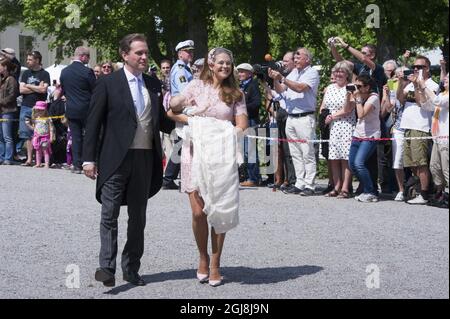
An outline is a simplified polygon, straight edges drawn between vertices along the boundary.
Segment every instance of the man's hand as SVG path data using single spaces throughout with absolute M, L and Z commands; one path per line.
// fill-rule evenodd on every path
M 280 81 L 283 77 L 281 73 L 277 71 L 273 70 L 270 68 L 269 67 L 268 72 L 269 77 L 273 79 L 273 80 L 277 80 Z
M 341 37 L 334 37 L 334 41 L 335 39 L 334 44 L 336 46 L 343 47 L 347 47 L 347 43 L 345 42 L 344 41 Z
M 86 176 L 91 179 L 94 180 L 96 179 L 97 175 L 97 168 L 95 164 L 88 164 L 83 166 L 83 170 L 85 175 Z

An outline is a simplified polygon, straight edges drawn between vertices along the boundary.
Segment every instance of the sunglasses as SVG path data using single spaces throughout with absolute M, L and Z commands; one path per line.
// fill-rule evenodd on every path
M 110 69 L 113 67 L 106 65 L 101 67 L 104 69 Z
M 413 68 L 414 69 L 422 70 L 423 69 L 427 66 L 424 65 L 414 65 Z
M 366 86 L 364 85 L 359 85 L 357 84 L 356 86 L 359 91 L 362 87 Z

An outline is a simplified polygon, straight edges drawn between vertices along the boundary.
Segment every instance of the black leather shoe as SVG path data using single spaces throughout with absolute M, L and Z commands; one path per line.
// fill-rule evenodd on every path
M 288 188 L 283 190 L 283 193 L 288 194 L 293 194 L 297 195 L 301 193 L 302 191 L 302 190 L 293 185 L 290 185 L 292 186 Z
M 115 277 L 113 273 L 107 269 L 105 268 L 97 268 L 96 272 L 95 273 L 95 280 L 96 280 L 103 283 L 104 286 L 109 287 L 114 287 L 115 285 Z
M 139 272 L 127 272 L 123 273 L 123 280 L 128 282 L 134 285 L 139 286 L 145 286 L 146 284 L 144 280 L 142 279 L 138 273 Z
M 280 189 L 281 185 L 280 184 L 270 183 L 266 185 L 268 186 L 266 187 L 271 188 Z

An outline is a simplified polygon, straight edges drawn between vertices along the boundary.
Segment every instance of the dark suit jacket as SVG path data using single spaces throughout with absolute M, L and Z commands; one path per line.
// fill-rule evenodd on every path
M 137 126 L 136 112 L 128 82 L 124 71 L 120 70 L 100 79 L 96 85 L 92 98 L 87 119 L 86 130 L 83 147 L 83 161 L 97 162 L 98 172 L 96 198 L 100 202 L 100 190 L 105 181 L 109 179 L 120 166 L 126 155 L 134 139 Z M 155 92 L 161 93 L 161 85 L 143 73 L 143 78 L 150 95 L 153 133 L 153 149 L 154 157 L 151 179 L 151 186 L 148 198 L 156 194 L 161 189 L 163 172 L 162 165 L 162 150 L 159 131 L 170 133 L 174 128 L 174 122 L 167 118 L 162 103 L 162 94 L 158 96 Z M 102 140 L 98 139 L 102 128 Z M 123 205 L 127 205 L 125 195 Z
M 245 96 L 246 107 L 247 107 L 248 118 L 254 120 L 258 123 L 259 123 L 259 111 L 261 104 L 261 93 L 260 93 L 258 81 L 254 78 L 243 88 L 243 89 Z
M 96 81 L 96 79 L 92 69 L 85 66 L 80 62 L 74 61 L 72 64 L 62 70 L 60 80 L 66 99 L 66 117 L 69 119 L 78 119 L 85 120 L 89 109 L 89 107 L 91 98 Z

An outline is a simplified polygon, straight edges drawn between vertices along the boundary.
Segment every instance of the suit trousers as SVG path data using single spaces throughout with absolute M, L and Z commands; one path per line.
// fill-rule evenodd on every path
M 178 138 L 174 141 L 174 144 L 172 149 L 172 153 L 168 162 L 164 173 L 163 182 L 163 186 L 167 185 L 177 179 L 180 172 L 181 166 L 181 151 L 182 139 Z
M 69 119 L 69 126 L 72 136 L 72 148 L 73 164 L 76 169 L 82 169 L 82 149 L 84 132 L 86 123 L 84 119 Z
M 128 217 L 127 240 L 122 255 L 121 264 L 123 272 L 138 271 L 140 267 L 140 260 L 144 251 L 144 231 L 146 223 L 146 212 L 148 197 L 150 192 L 154 155 L 152 150 L 129 150 L 121 165 L 117 170 L 103 185 L 101 189 L 101 202 L 102 200 L 100 231 L 101 246 L 100 250 L 99 259 L 100 267 L 106 268 L 115 273 L 116 266 L 118 227 L 118 220 L 120 209 L 124 199 L 126 199 L 128 211 Z M 101 175 L 101 167 L 99 171 Z

